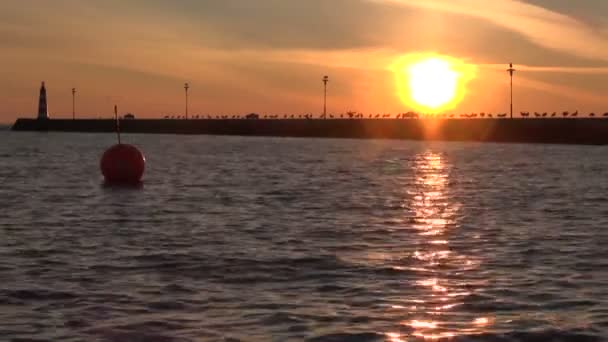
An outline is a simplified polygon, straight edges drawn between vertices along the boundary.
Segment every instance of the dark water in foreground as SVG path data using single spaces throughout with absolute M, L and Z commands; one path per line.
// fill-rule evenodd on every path
M 113 141 L 113 135 L 1 133 L 0 142 L 0 340 L 33 339 L 60 341 L 175 341 L 231 340 L 254 341 L 408 341 L 426 338 L 452 337 L 456 340 L 597 341 L 608 335 L 608 151 L 607 147 L 437 143 L 414 142 L 135 135 L 123 138 L 142 147 L 149 163 L 143 189 L 104 188 L 98 172 L 98 157 Z

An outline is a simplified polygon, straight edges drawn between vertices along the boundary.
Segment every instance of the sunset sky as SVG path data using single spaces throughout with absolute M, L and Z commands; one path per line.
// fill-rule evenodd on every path
M 77 87 L 77 112 L 84 117 L 111 116 L 113 103 L 118 104 L 122 112 L 132 112 L 141 117 L 159 117 L 168 114 L 181 115 L 184 110 L 184 82 L 190 82 L 190 113 L 321 113 L 323 104 L 323 74 L 330 77 L 328 107 L 329 112 L 403 112 L 412 109 L 401 101 L 391 65 L 402 56 L 419 53 L 432 53 L 448 56 L 475 66 L 476 72 L 455 112 L 508 112 L 509 96 L 508 62 L 513 62 L 519 71 L 515 77 L 515 111 L 581 111 L 608 112 L 608 1 L 600 0 L 263 0 L 1 0 L 0 8 L 0 122 L 9 123 L 19 116 L 35 116 L 40 81 L 47 82 L 50 113 L 52 117 L 71 117 L 71 88 Z

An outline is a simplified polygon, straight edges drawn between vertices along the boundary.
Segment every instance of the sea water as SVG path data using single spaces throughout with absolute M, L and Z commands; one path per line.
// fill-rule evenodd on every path
M 598 341 L 608 335 L 608 147 L 545 145 L 456 143 L 368 140 L 302 139 L 156 135 L 123 135 L 122 141 L 137 145 L 146 154 L 147 166 L 142 187 L 130 188 L 104 186 L 98 164 L 103 151 L 116 141 L 112 134 L 24 133 L 0 131 L 0 340 L 99 341 L 405 341 L 446 337 L 459 341 L 531 340 Z

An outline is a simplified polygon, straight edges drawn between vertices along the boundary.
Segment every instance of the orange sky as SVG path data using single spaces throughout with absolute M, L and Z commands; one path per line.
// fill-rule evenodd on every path
M 97 1 L 75 0 L 3 0 L 0 4 L 0 122 L 9 123 L 19 116 L 35 116 L 40 81 L 47 82 L 50 113 L 52 117 L 71 117 L 71 88 L 77 87 L 77 111 L 80 117 L 111 116 L 113 103 L 118 104 L 122 112 L 132 112 L 141 117 L 159 117 L 167 114 L 180 115 L 184 110 L 184 82 L 190 82 L 190 113 L 318 113 L 322 111 L 323 75 L 330 75 L 328 111 L 401 112 L 411 109 L 400 101 L 390 65 L 402 55 L 432 52 L 454 57 L 477 66 L 477 75 L 455 112 L 506 112 L 508 108 L 508 89 L 507 64 L 512 61 L 519 70 L 515 80 L 515 111 L 583 111 L 608 112 L 608 2 L 604 0 L 571 1 L 563 0 L 536 0 L 527 2 L 511 0 L 255 0 L 202 1 L 198 0 L 113 0 Z

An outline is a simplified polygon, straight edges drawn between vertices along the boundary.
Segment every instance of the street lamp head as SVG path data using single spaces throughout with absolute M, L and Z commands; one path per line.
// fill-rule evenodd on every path
M 187 89 L 190 87 L 188 83 L 185 83 L 184 88 Z
M 323 78 L 323 82 L 327 83 L 329 80 L 329 76 L 324 76 Z
M 510 63 L 509 65 L 509 69 L 507 69 L 507 73 L 508 71 L 511 75 L 512 76 L 516 70 L 515 68 L 514 70 L 513 63 Z

